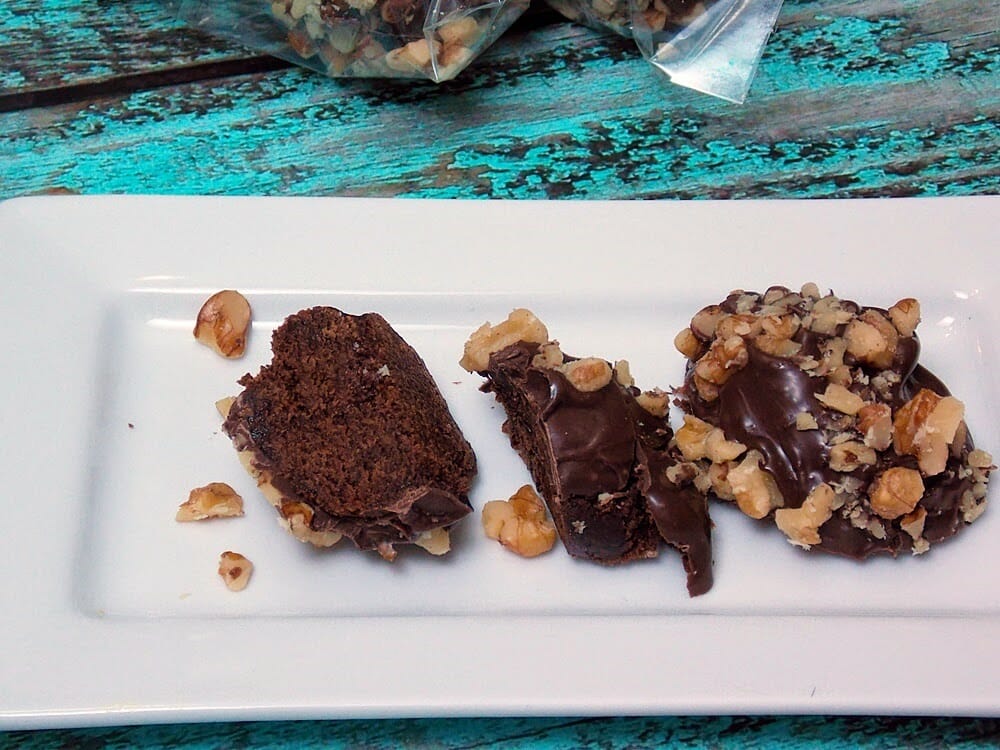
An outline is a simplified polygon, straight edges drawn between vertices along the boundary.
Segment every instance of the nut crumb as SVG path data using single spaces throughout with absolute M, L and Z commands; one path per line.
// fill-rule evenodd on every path
M 221 554 L 218 569 L 218 573 L 230 591 L 241 591 L 246 588 L 252 574 L 254 566 L 251 561 L 241 554 L 231 551 L 226 551 Z
M 191 490 L 188 500 L 181 504 L 176 513 L 175 520 L 179 522 L 188 522 L 204 520 L 211 518 L 240 517 L 244 515 L 243 499 L 232 487 L 225 483 L 214 482 L 204 486 Z
M 202 306 L 198 314 L 193 334 L 198 341 L 212 349 L 225 358 L 239 358 L 245 353 L 248 333 L 251 323 L 252 312 L 249 303 L 244 296 L 234 290 L 223 290 L 211 296 Z

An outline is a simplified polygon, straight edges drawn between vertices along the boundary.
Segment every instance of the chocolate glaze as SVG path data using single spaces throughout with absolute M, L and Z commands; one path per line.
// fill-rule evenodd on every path
M 795 425 L 796 415 L 804 411 L 815 416 L 821 428 L 828 426 L 829 414 L 815 396 L 825 390 L 829 380 L 807 374 L 792 360 L 770 356 L 749 344 L 749 363 L 734 374 L 721 388 L 719 398 L 709 403 L 700 398 L 691 383 L 694 363 L 689 363 L 685 387 L 679 391 L 679 404 L 695 416 L 721 428 L 729 440 L 735 440 L 763 454 L 763 466 L 772 474 L 788 508 L 801 506 L 809 492 L 819 484 L 840 482 L 845 475 L 829 468 L 829 446 L 822 430 L 797 430 Z M 972 484 L 971 479 L 959 477 L 960 457 L 952 455 L 943 474 L 925 479 L 925 494 L 921 504 L 927 512 L 923 537 L 932 543 L 951 536 L 963 525 L 959 501 Z M 888 522 L 884 540 L 854 526 L 837 512 L 819 530 L 822 542 L 814 548 L 860 560 L 881 551 L 895 555 L 912 548 L 912 537 Z M 894 411 L 916 395 L 921 388 L 927 388 L 944 397 L 951 394 L 941 381 L 917 363 L 921 347 L 916 337 L 900 337 L 892 368 L 900 377 L 888 400 L 877 399 L 870 390 L 864 391 L 863 398 L 887 402 Z M 875 466 L 861 467 L 850 475 L 866 484 L 890 466 L 918 467 L 915 457 L 882 451 Z M 794 339 L 802 344 L 802 354 L 816 355 L 826 339 L 803 329 Z M 735 312 L 735 297 L 730 297 L 719 306 L 728 312 Z M 960 453 L 966 454 L 974 448 L 970 437 Z
M 563 544 L 571 555 L 611 565 L 656 554 L 659 535 L 682 553 L 691 596 L 706 592 L 712 585 L 710 525 L 705 500 L 667 482 L 664 469 L 672 462 L 665 452 L 672 433 L 665 419 L 648 414 L 635 400 L 638 391 L 613 382 L 594 392 L 579 391 L 559 371 L 531 366 L 539 346 L 521 341 L 492 355 L 484 376 L 489 379 L 482 389 L 494 392 L 509 416 L 505 428 L 515 449 L 521 454 L 548 506 Z

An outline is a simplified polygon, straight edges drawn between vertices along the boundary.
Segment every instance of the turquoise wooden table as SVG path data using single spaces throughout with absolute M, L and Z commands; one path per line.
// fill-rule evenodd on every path
M 991 0 L 787 0 L 746 104 L 735 105 L 669 85 L 638 58 L 630 42 L 573 26 L 542 7 L 533 7 L 510 32 L 458 79 L 445 85 L 328 80 L 282 62 L 184 28 L 156 1 L 4 0 L 0 10 L 0 198 L 47 193 L 149 193 L 521 198 L 758 198 L 970 195 L 1000 192 L 1000 1 Z M 510 718 L 234 723 L 50 730 L 0 734 L 0 747 L 372 747 L 472 748 L 476 747 L 621 748 L 664 746 L 734 748 L 803 746 L 817 748 L 1000 747 L 1000 723 L 993 718 L 780 717 Z

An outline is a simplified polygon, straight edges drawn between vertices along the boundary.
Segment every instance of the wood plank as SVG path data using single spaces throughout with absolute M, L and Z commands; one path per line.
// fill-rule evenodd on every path
M 75 0 L 5 0 L 0 5 L 0 95 L 84 83 L 153 70 L 234 59 L 252 55 L 246 48 L 186 28 L 168 13 L 163 3 L 152 0 L 136 0 L 132 2 L 79 2 Z
M 382 750 L 404 747 L 438 748 L 442 750 L 533 747 L 542 749 L 615 750 L 656 747 L 757 749 L 809 747 L 819 750 L 873 750 L 880 748 L 944 747 L 965 749 L 994 748 L 1000 737 L 1000 722 L 994 719 L 935 718 L 797 717 L 723 717 L 711 717 L 442 719 L 231 723 L 100 728 L 7 733 L 10 746 L 28 750 L 59 747 L 147 747 L 206 750 L 220 747 L 295 748 L 366 748 Z
M 583 197 L 592 198 L 829 196 L 969 194 L 1000 191 L 1000 50 L 996 35 L 972 33 L 969 4 L 955 0 L 961 45 L 940 40 L 956 33 L 944 27 L 951 15 L 928 10 L 928 4 L 865 0 L 826 3 L 795 0 L 770 43 L 748 103 L 739 107 L 664 83 L 632 51 L 630 42 L 562 24 L 510 35 L 499 42 L 468 75 L 446 85 L 334 81 L 296 69 L 220 81 L 205 81 L 65 106 L 0 115 L 6 140 L 0 143 L 0 197 L 51 190 L 86 192 L 358 195 L 433 197 Z

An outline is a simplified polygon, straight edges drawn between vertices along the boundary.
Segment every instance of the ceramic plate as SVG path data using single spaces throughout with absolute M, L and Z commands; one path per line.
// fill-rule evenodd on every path
M 923 360 L 966 403 L 969 425 L 981 448 L 998 451 L 998 199 L 697 203 L 538 203 L 108 197 L 19 199 L 0 205 L 0 306 L 5 346 L 0 403 L 0 469 L 7 485 L 0 508 L 5 550 L 0 577 L 0 726 L 15 727 L 219 719 L 473 715 L 811 712 L 993 714 L 1000 712 L 1000 585 L 1000 512 L 991 508 L 976 524 L 922 556 L 855 563 L 793 549 L 775 528 L 754 525 L 730 507 L 715 506 L 715 587 L 704 597 L 688 599 L 679 557 L 667 548 L 657 560 L 612 569 L 572 560 L 559 549 L 536 560 L 519 559 L 484 537 L 474 516 L 455 530 L 453 553 L 441 559 L 405 549 L 393 565 L 344 545 L 317 552 L 287 536 L 237 461 L 212 403 L 238 391 L 237 379 L 269 360 L 269 334 L 284 317 L 304 307 L 328 303 L 352 313 L 379 310 L 422 355 L 480 458 L 473 505 L 508 496 L 529 477 L 501 432 L 502 411 L 456 363 L 470 330 L 521 305 L 534 309 L 569 353 L 628 359 L 639 386 L 679 384 L 684 366 L 671 341 L 695 311 L 735 289 L 812 281 L 865 304 L 888 306 L 904 295 L 921 299 Z M 256 316 L 247 356 L 227 362 L 193 341 L 193 319 L 206 296 L 222 288 L 238 288 L 251 300 Z M 179 525 L 173 515 L 191 488 L 213 481 L 229 482 L 247 499 L 245 518 Z M 257 565 L 251 585 L 239 595 L 226 590 L 214 572 L 221 551 L 241 551 Z

